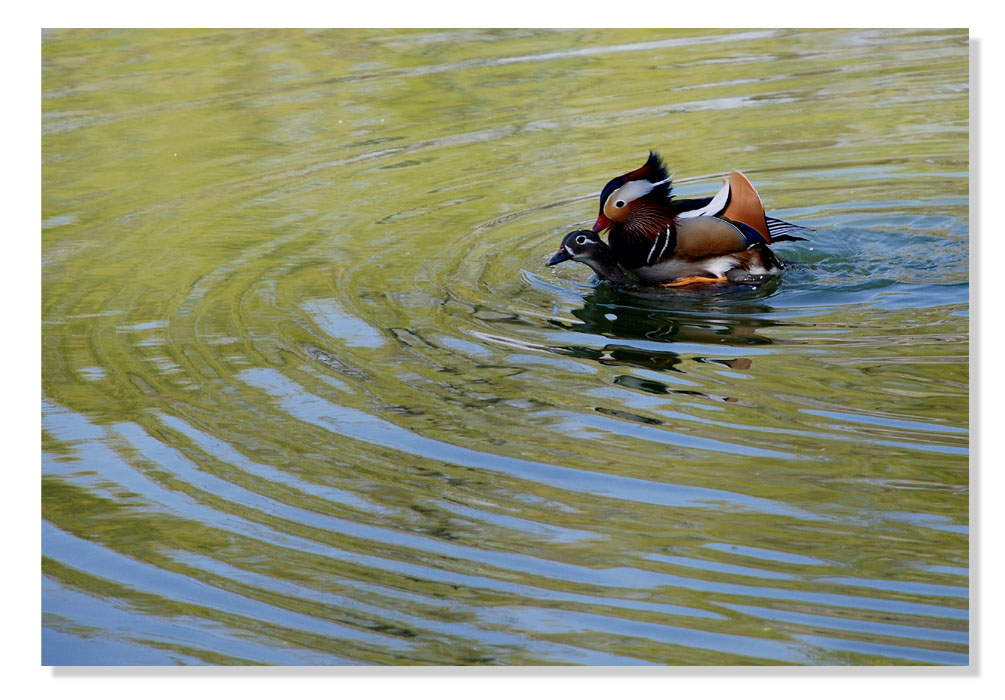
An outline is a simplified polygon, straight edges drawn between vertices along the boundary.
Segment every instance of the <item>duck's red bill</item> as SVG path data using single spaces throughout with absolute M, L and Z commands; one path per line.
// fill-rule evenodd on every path
M 592 228 L 593 233 L 597 233 L 609 227 L 612 223 L 610 219 L 605 216 L 606 215 L 600 214 Z

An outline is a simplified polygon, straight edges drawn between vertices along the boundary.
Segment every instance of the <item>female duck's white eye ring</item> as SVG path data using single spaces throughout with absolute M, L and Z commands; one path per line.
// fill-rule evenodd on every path
M 626 203 L 622 200 L 617 200 L 614 204 L 615 207 L 620 208 L 624 207 Z
M 586 243 L 587 239 L 585 236 L 581 235 L 576 237 L 576 241 L 577 245 L 583 245 Z

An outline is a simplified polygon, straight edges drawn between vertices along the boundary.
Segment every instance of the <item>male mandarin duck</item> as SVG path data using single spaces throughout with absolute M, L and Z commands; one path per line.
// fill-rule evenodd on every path
M 600 211 L 592 230 L 578 230 L 567 234 L 557 252 L 548 262 L 549 266 L 571 259 L 588 265 L 602 278 L 619 284 L 651 286 L 678 286 L 699 282 L 757 283 L 781 271 L 783 265 L 768 247 L 770 243 L 782 240 L 806 240 L 788 233 L 803 228 L 765 215 L 759 195 L 744 175 L 734 169 L 715 197 L 673 200 L 671 178 L 658 154 L 653 150 L 643 167 L 610 180 L 600 194 Z M 608 243 L 604 243 L 597 234 L 608 228 Z

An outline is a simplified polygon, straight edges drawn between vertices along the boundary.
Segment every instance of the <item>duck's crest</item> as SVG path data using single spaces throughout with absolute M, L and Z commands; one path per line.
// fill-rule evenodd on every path
M 662 195 L 670 199 L 672 187 L 672 177 L 668 172 L 660 155 L 654 150 L 650 150 L 648 159 L 642 167 L 628 173 L 622 177 L 625 182 L 636 180 L 646 180 L 656 185 L 651 194 Z
M 672 197 L 672 177 L 668 174 L 662 159 L 656 151 L 651 150 L 648 159 L 642 167 L 612 179 L 606 184 L 601 193 L 599 201 L 599 216 L 604 216 L 604 206 L 610 194 L 628 182 L 635 181 L 646 181 L 655 186 L 645 194 L 646 197 L 663 198 L 669 201 Z

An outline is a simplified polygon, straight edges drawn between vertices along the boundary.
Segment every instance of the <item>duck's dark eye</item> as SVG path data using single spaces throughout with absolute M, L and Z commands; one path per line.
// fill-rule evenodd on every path
M 577 245 L 583 245 L 587 242 L 587 238 L 585 236 L 581 235 L 576 237 L 576 241 Z
M 624 207 L 626 203 L 622 200 L 617 200 L 614 204 L 615 207 L 620 208 Z

